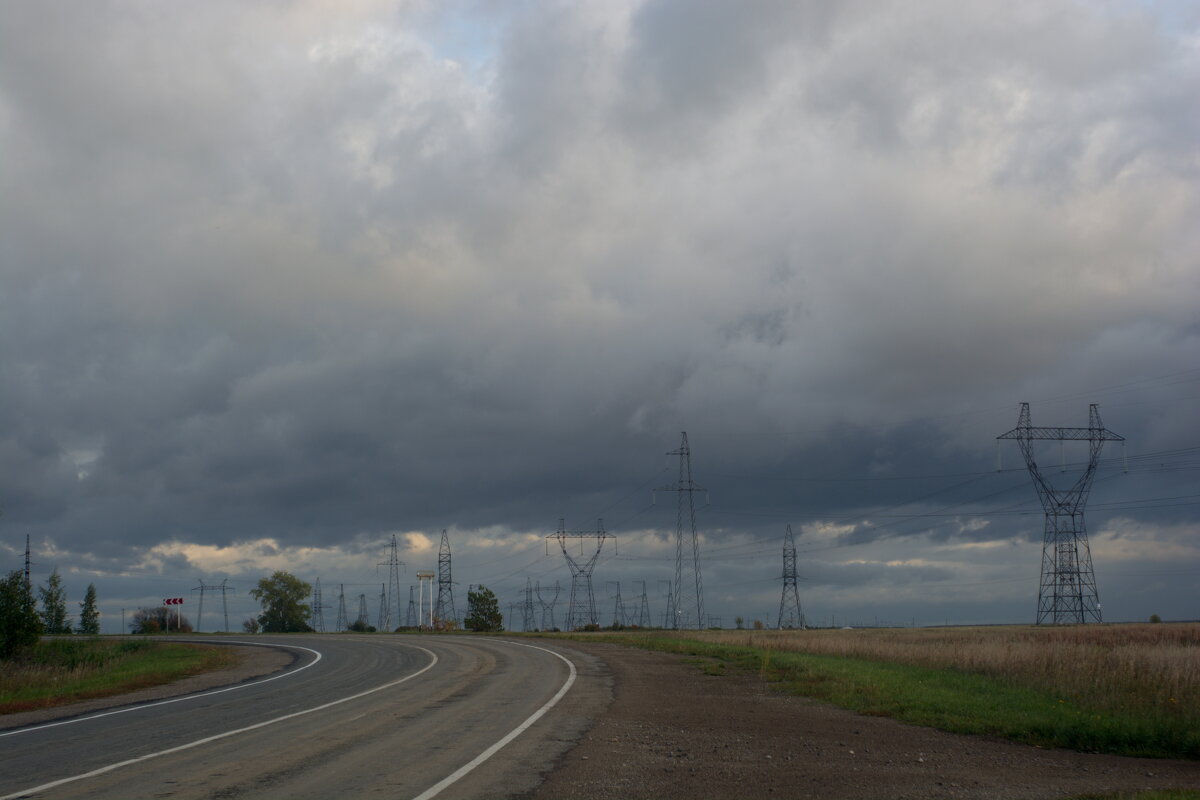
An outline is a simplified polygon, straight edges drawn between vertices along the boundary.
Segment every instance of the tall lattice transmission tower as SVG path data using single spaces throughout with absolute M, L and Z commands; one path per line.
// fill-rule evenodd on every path
M 448 540 L 447 530 L 443 529 L 440 543 L 438 561 L 438 594 L 435 609 L 435 618 L 444 623 L 459 623 L 453 595 L 453 585 L 451 563 L 451 552 Z
M 544 631 L 551 631 L 556 630 L 555 613 L 555 609 L 561 590 L 559 583 L 555 581 L 552 596 L 547 588 L 546 595 L 551 598 L 547 601 L 543 595 L 543 591 L 540 586 L 540 581 L 535 586 L 535 591 L 541 610 L 541 629 Z
M 414 596 L 414 591 L 416 587 L 410 585 L 409 598 L 405 625 L 409 628 L 415 628 L 418 624 L 418 613 L 416 603 Z
M 312 593 L 312 618 L 314 622 L 314 627 L 317 632 L 325 632 L 324 609 L 321 584 L 318 576 L 314 583 Z
M 783 587 L 778 618 L 777 628 L 781 629 L 794 628 L 804 628 L 805 624 L 797 589 L 796 550 L 791 525 L 787 524 L 783 549 Z
M 388 560 L 378 563 L 379 567 L 385 565 L 389 567 L 389 579 L 388 586 L 382 606 L 383 610 L 380 615 L 380 622 L 379 629 L 384 632 L 393 629 L 392 620 L 395 619 L 398 626 L 401 615 L 400 610 L 400 568 L 406 566 L 404 562 L 399 559 L 397 538 L 394 533 L 391 538 Z M 394 619 L 391 614 L 393 607 L 396 613 Z
M 527 577 L 527 583 L 523 595 L 521 607 L 522 607 L 522 631 L 529 632 L 534 630 L 537 626 L 534 603 L 534 592 L 531 578 Z
M 339 584 L 339 590 L 337 616 L 335 626 L 335 632 L 340 632 L 346 630 L 348 626 L 347 614 L 344 590 L 344 584 Z
M 359 609 L 355 624 L 361 628 L 367 626 L 368 622 L 368 608 L 366 594 L 364 593 L 360 593 L 359 602 Z
M 576 630 L 588 625 L 598 624 L 592 581 L 592 573 L 608 535 L 605 531 L 602 518 L 597 520 L 597 529 L 593 531 L 575 531 L 569 532 L 565 530 L 565 520 L 560 518 L 557 533 L 552 537 L 558 541 L 571 572 L 572 581 L 568 612 L 567 630 Z M 568 550 L 569 539 L 578 539 L 580 543 L 580 557 L 578 561 Z M 595 539 L 595 550 L 585 557 L 584 543 L 586 539 Z
M 391 629 L 390 618 L 390 611 L 386 586 L 381 583 L 381 591 L 379 599 L 379 608 L 377 622 L 377 631 L 386 632 Z
M 1012 439 L 1017 441 L 1045 512 L 1043 551 L 1036 624 L 1103 622 L 1084 519 L 1084 507 L 1094 479 L 1100 453 L 1105 441 L 1124 441 L 1124 437 L 1104 429 L 1096 403 L 1089 406 L 1088 428 L 1036 427 L 1031 426 L 1029 403 L 1022 402 L 1017 427 L 999 436 L 997 440 Z M 1033 443 L 1038 440 L 1089 442 L 1089 455 L 1086 468 L 1073 485 L 1064 489 L 1055 489 L 1037 467 Z
M 626 612 L 621 591 L 621 585 L 619 581 L 611 581 L 607 584 L 610 597 L 614 600 L 613 613 L 613 627 L 626 625 Z M 615 595 L 612 588 L 615 587 Z
M 641 628 L 647 628 L 651 626 L 651 617 L 648 600 L 646 580 L 641 580 L 641 591 L 637 610 L 634 614 L 631 620 L 633 624 Z M 635 581 L 634 583 L 635 587 L 639 581 Z
M 675 485 L 661 487 L 655 491 L 677 492 L 677 521 L 676 554 L 672 600 L 668 627 L 679 629 L 694 626 L 699 629 L 706 625 L 700 558 L 699 541 L 696 528 L 694 494 L 705 489 L 693 480 L 690 459 L 690 450 L 687 434 L 683 432 L 680 448 L 666 454 L 679 456 L 679 478 Z M 691 559 L 691 575 L 684 579 L 685 542 L 690 543 Z

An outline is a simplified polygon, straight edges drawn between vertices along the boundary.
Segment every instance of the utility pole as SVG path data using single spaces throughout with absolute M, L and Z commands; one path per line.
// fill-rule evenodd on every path
M 397 624 L 400 617 L 400 568 L 407 565 L 398 558 L 398 545 L 397 538 L 394 533 L 391 538 L 389 557 L 385 562 L 379 562 L 378 566 L 387 565 L 389 569 L 389 581 L 384 604 L 385 612 L 381 614 L 380 630 L 391 630 L 391 611 L 394 604 L 396 611 Z
M 696 527 L 694 492 L 707 491 L 693 480 L 690 459 L 690 449 L 686 432 L 682 432 L 681 447 L 667 454 L 679 456 L 679 476 L 677 484 L 661 487 L 655 491 L 677 492 L 677 526 L 673 605 L 671 609 L 671 627 L 676 629 L 686 627 L 693 619 L 696 629 L 705 627 L 704 601 L 700 561 L 699 542 Z M 691 580 L 684 582 L 685 521 L 690 523 L 690 542 L 692 569 Z
M 313 601 L 313 617 L 315 630 L 324 634 L 325 631 L 323 599 L 320 578 L 316 577 L 312 593 Z
M 554 593 L 548 603 L 543 596 L 539 581 L 535 586 L 535 592 L 542 609 L 541 620 L 541 629 L 544 631 L 551 631 L 556 630 L 556 626 L 554 613 L 556 604 L 561 590 L 560 584 L 556 581 L 554 587 Z
M 1032 427 L 1028 402 L 1021 402 L 1017 427 L 1000 436 L 996 440 L 1013 439 L 1017 441 L 1045 513 L 1043 551 L 1036 624 L 1047 622 L 1053 624 L 1103 622 L 1084 519 L 1084 507 L 1094 479 L 1100 453 L 1105 441 L 1124 441 L 1124 437 L 1103 428 L 1097 404 L 1089 405 L 1089 423 L 1088 428 Z M 1068 441 L 1087 441 L 1089 446 L 1089 458 L 1083 473 L 1073 485 L 1065 489 L 1055 489 L 1038 469 L 1032 443 L 1037 440 Z
M 456 626 L 458 622 L 457 611 L 454 602 L 451 557 L 451 552 L 448 540 L 447 530 L 443 529 L 439 548 L 438 565 L 438 576 L 437 580 L 438 592 L 435 615 L 442 623 L 452 623 Z
M 565 519 L 560 518 L 557 533 L 553 536 L 558 542 L 572 574 L 572 582 L 568 613 L 567 630 L 577 630 L 585 626 L 598 624 L 592 582 L 592 573 L 605 541 L 608 537 L 603 525 L 603 519 L 597 519 L 597 529 L 593 531 L 565 531 Z M 580 560 L 576 560 L 568 550 L 567 540 L 577 538 L 580 542 Z M 595 550 L 585 560 L 584 555 L 584 539 L 595 539 Z
M 783 549 L 783 584 L 777 624 L 777 629 L 805 628 L 805 623 L 798 595 L 796 561 L 796 550 L 791 525 L 787 524 Z

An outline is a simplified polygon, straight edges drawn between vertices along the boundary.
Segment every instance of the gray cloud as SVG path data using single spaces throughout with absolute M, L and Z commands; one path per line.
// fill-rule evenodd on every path
M 1057 2 L 1005 13 L 957 4 L 751 4 L 646 2 L 617 7 L 530 6 L 478 15 L 467 6 L 401 8 L 356 5 L 333 18 L 317 4 L 249 9 L 230 3 L 188 9 L 96 4 L 66 16 L 51 7 L 23 5 L 0 36 L 0 134 L 10 155 L 0 179 L 0 465 L 9 557 L 26 534 L 54 543 L 57 558 L 117 574 L 163 542 L 228 548 L 261 540 L 314 551 L 309 567 L 351 570 L 330 548 L 360 559 L 391 532 L 459 530 L 463 559 L 486 579 L 522 583 L 522 562 L 551 575 L 562 566 L 520 535 L 549 532 L 559 516 L 620 522 L 632 557 L 603 562 L 613 576 L 662 571 L 674 511 L 646 505 L 649 487 L 671 480 L 679 430 L 691 432 L 698 476 L 716 497 L 704 524 L 712 546 L 747 538 L 746 570 L 774 575 L 783 523 L 849 525 L 829 541 L 828 569 L 887 586 L 901 568 L 848 566 L 903 561 L 936 547 L 1039 539 L 1040 518 L 988 513 L 1035 497 L 1020 473 L 981 477 L 994 464 L 993 437 L 1015 425 L 1015 403 L 1032 399 L 1038 422 L 1081 426 L 1093 401 L 1138 454 L 1195 446 L 1198 209 L 1195 22 L 1156 16 L 1153 9 L 1090 9 Z M 1178 469 L 1099 485 L 1115 500 L 1184 495 L 1195 466 L 1168 455 Z M 960 553 L 937 565 L 904 567 L 911 580 L 969 584 L 972 562 Z M 234 569 L 207 552 L 170 552 L 144 570 Z M 1153 501 L 1132 512 L 1147 525 L 1194 526 L 1192 509 Z M 714 580 L 735 583 L 747 573 L 713 559 Z M 491 574 L 489 546 L 513 559 Z

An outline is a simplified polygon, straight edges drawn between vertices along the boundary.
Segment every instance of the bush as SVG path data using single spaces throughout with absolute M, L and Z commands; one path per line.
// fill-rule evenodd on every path
M 1151 614 L 1149 618 L 1149 623 L 1161 623 L 1162 621 L 1161 617 L 1157 614 Z

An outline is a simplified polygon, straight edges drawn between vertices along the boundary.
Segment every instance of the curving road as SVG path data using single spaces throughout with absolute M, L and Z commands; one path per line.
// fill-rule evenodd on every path
M 260 638 L 295 650 L 301 657 L 287 672 L 228 690 L 202 693 L 176 701 L 117 709 L 67 721 L 0 732 L 0 800 L 19 797 L 160 798 L 319 798 L 379 795 L 391 798 L 496 798 L 531 788 L 585 726 L 587 697 L 601 694 L 578 678 L 575 664 L 587 659 L 577 651 L 479 637 L 311 636 Z

